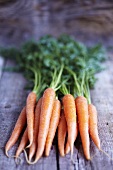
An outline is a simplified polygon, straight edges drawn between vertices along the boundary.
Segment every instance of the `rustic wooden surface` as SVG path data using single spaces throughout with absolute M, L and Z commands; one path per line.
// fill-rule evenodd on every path
M 41 158 L 37 164 L 33 165 L 27 165 L 23 154 L 21 154 L 22 160 L 23 158 L 21 165 L 16 165 L 13 158 L 7 158 L 4 153 L 4 148 L 5 144 L 8 139 L 20 112 L 21 108 L 25 105 L 25 100 L 28 93 L 24 90 L 25 84 L 26 86 L 26 81 L 20 73 L 3 72 L 0 81 L 0 170 L 7 170 L 11 169 L 12 170 L 16 169 L 21 170 L 21 169 L 26 170 L 36 170 L 34 169 L 43 170 L 99 170 L 107 170 L 105 169 L 113 170 L 113 161 L 109 158 L 103 153 L 98 151 L 91 140 L 91 156 L 94 156 L 91 161 L 86 161 L 83 154 L 81 142 L 79 136 L 75 144 L 74 155 L 75 165 L 71 164 L 70 159 L 70 154 L 63 158 L 58 155 L 58 151 L 56 145 L 52 147 L 51 153 L 48 158 Z M 99 134 L 100 136 L 102 149 L 109 154 L 112 159 L 113 159 L 113 68 L 112 70 L 113 64 L 113 59 L 112 55 L 111 55 L 105 65 L 107 69 L 97 75 L 98 79 L 94 90 L 91 91 L 92 97 L 92 102 L 96 105 L 98 112 L 98 118 Z M 3 59 L 1 65 L 5 64 L 7 66 L 11 66 L 15 64 L 10 61 L 3 62 Z M 13 155 L 17 147 L 17 143 L 9 153 Z
M 59 0 L 55 1 L 51 0 L 23 0 L 4 0 L 0 0 L 0 45 L 5 45 L 9 46 L 13 44 L 18 46 L 18 45 L 27 40 L 33 38 L 37 39 L 41 36 L 45 34 L 51 34 L 57 36 L 62 33 L 67 33 L 72 35 L 79 40 L 84 42 L 88 44 L 100 42 L 110 47 L 113 42 L 113 1 L 111 0 Z

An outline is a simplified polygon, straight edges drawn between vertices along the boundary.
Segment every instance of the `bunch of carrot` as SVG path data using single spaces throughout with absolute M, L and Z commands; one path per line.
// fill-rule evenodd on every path
M 57 75 L 56 69 L 53 76 L 53 79 L 49 87 L 45 89 L 43 94 L 41 98 L 37 101 L 36 102 L 37 96 L 37 90 L 39 86 L 36 87 L 36 83 L 35 83 L 33 92 L 32 90 L 29 94 L 26 101 L 26 105 L 22 110 L 10 138 L 7 143 L 5 147 L 5 152 L 8 157 L 8 152 L 11 147 L 15 144 L 19 137 L 27 122 L 27 125 L 21 140 L 18 148 L 14 157 L 18 158 L 20 154 L 25 148 L 29 148 L 29 158 L 28 162 L 30 163 L 30 161 L 34 155 L 35 153 L 36 155 L 34 163 L 38 161 L 38 160 L 42 155 L 45 149 L 45 155 L 48 156 L 50 151 L 53 140 L 59 121 L 61 108 L 61 104 L 59 100 L 57 98 L 56 94 L 57 88 L 58 90 L 60 86 L 59 84 L 61 77 L 63 69 L 62 65 L 61 68 L 58 74 Z M 36 77 L 36 81 L 37 83 L 37 79 Z M 39 75 L 38 78 L 39 80 Z
M 71 158 L 72 160 L 73 153 L 74 143 L 76 139 L 79 131 L 81 137 L 84 154 L 87 160 L 90 160 L 90 145 L 89 134 L 96 145 L 100 150 L 100 140 L 98 135 L 97 120 L 97 112 L 95 106 L 90 103 L 88 105 L 89 93 L 88 89 L 84 82 L 85 77 L 83 75 L 82 81 L 79 83 L 75 73 L 68 68 L 69 73 L 73 74 L 74 82 L 75 82 L 74 86 L 79 97 L 73 98 L 75 97 L 71 94 L 66 86 L 67 81 L 61 81 L 64 83 L 60 83 L 62 75 L 63 69 L 62 65 L 59 73 L 55 71 L 52 82 L 49 87 L 45 89 L 41 98 L 37 102 L 36 99 L 37 98 L 36 91 L 36 86 L 34 89 L 28 96 L 26 101 L 26 105 L 21 112 L 13 131 L 12 134 L 5 147 L 5 152 L 8 157 L 8 152 L 11 147 L 15 144 L 19 137 L 27 122 L 27 125 L 18 148 L 14 157 L 18 158 L 21 152 L 27 148 L 29 148 L 29 157 L 25 150 L 26 159 L 29 164 L 34 164 L 40 159 L 44 151 L 46 156 L 49 156 L 52 144 L 57 128 L 58 126 L 58 145 L 59 151 L 61 156 L 64 156 L 71 151 Z M 59 88 L 63 95 L 62 101 L 61 103 L 56 94 L 56 90 L 57 92 Z M 35 154 L 35 159 L 32 163 L 31 160 Z M 66 134 L 68 137 L 66 142 Z M 65 143 L 67 144 L 65 148 Z M 84 95 L 86 95 L 86 99 Z
M 70 152 L 71 152 L 71 161 L 73 158 L 73 152 L 74 144 L 79 132 L 81 138 L 84 154 L 87 160 L 90 160 L 90 136 L 100 151 L 101 149 L 100 144 L 100 140 L 98 135 L 97 120 L 97 113 L 96 108 L 91 102 L 90 92 L 89 90 L 95 83 L 95 73 L 101 70 L 100 64 L 103 60 L 103 58 L 100 51 L 101 51 L 99 46 L 95 46 L 94 48 L 87 48 L 83 45 L 76 42 L 72 39 L 65 37 L 57 41 L 47 37 L 44 39 L 42 38 L 38 45 L 36 44 L 27 45 L 27 49 L 23 48 L 19 54 L 16 50 L 17 57 L 17 61 L 21 70 L 22 70 L 28 79 L 33 89 L 29 94 L 26 100 L 26 103 L 20 114 L 10 138 L 6 144 L 5 148 L 5 152 L 7 156 L 10 149 L 17 141 L 24 130 L 19 146 L 14 157 L 18 158 L 23 150 L 25 154 L 27 162 L 30 164 L 36 163 L 41 157 L 44 152 L 46 156 L 50 156 L 49 155 L 54 137 L 58 128 L 58 145 L 59 151 L 61 156 L 64 156 Z M 68 54 L 68 52 L 70 56 L 64 59 L 64 56 Z M 39 55 L 35 52 L 39 49 Z M 43 48 L 48 51 L 42 51 Z M 55 55 L 53 55 L 54 49 L 55 51 Z M 34 162 L 32 160 L 35 155 Z M 59 68 L 59 62 L 61 65 Z M 73 49 L 76 47 L 76 50 Z
M 75 98 L 70 93 L 65 84 L 63 85 L 61 90 L 64 95 L 63 100 L 62 98 L 63 108 L 61 118 L 58 129 L 58 143 L 59 149 L 61 156 L 63 156 L 71 151 L 71 159 L 72 159 L 74 143 L 77 137 L 78 133 L 80 133 L 84 154 L 87 160 L 89 160 L 91 159 L 90 154 L 90 136 L 99 150 L 101 150 L 100 144 L 100 140 L 98 135 L 97 116 L 97 112 L 96 108 L 92 103 L 91 105 L 91 101 L 89 89 L 89 79 L 88 75 L 84 75 L 85 71 L 84 72 L 81 80 L 78 81 L 78 79 L 76 75 L 72 70 L 68 68 L 68 70 L 72 75 L 74 79 L 74 86 L 76 93 Z M 65 149 L 64 150 L 66 135 L 67 132 L 68 137 Z M 64 142 L 60 142 L 60 138 L 62 137 L 63 138 L 62 141 Z M 60 131 L 62 131 L 62 134 L 60 134 Z

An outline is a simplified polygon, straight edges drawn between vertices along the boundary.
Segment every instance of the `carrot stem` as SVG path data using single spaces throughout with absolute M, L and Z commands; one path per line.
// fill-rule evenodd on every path
M 69 91 L 65 84 L 62 84 L 60 90 L 61 91 L 63 95 L 69 94 Z
M 66 67 L 66 69 L 73 77 L 75 84 L 74 90 L 75 90 L 79 97 L 80 95 L 81 97 L 81 91 L 79 83 L 77 77 L 76 73 L 73 71 L 68 67 Z
M 55 70 L 53 74 L 52 81 L 50 85 L 50 88 L 52 88 L 56 91 L 62 86 L 60 85 L 59 84 L 61 80 L 62 73 L 63 71 L 64 65 L 61 65 L 60 72 L 58 69 L 57 71 L 55 67 Z
M 91 98 L 89 86 L 89 80 L 90 78 L 87 72 L 86 73 L 85 77 L 84 90 L 84 95 L 87 99 L 88 100 L 88 104 L 91 104 Z

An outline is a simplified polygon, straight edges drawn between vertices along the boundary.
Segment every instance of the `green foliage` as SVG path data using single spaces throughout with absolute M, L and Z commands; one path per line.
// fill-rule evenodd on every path
M 62 64 L 76 73 L 77 78 L 80 77 L 81 73 L 85 70 L 90 73 L 90 77 L 88 81 L 89 83 L 90 88 L 94 87 L 95 81 L 96 81 L 95 74 L 103 69 L 101 65 L 102 62 L 105 61 L 106 57 L 105 49 L 100 45 L 96 45 L 92 47 L 87 47 L 83 44 L 77 41 L 68 35 L 61 35 L 60 37 L 56 38 L 50 35 L 47 35 L 42 37 L 37 41 L 32 40 L 25 43 L 18 49 L 14 48 L 14 47 L 6 49 L 4 48 L 0 48 L 0 53 L 3 57 L 8 58 L 14 60 L 18 63 L 18 67 L 17 71 L 22 71 L 27 79 L 31 81 L 32 83 L 34 80 L 34 75 L 29 68 L 30 67 L 35 68 L 35 71 L 40 70 L 41 74 L 42 79 L 43 77 L 43 82 L 46 82 L 47 86 L 51 84 L 52 76 L 52 74 L 56 68 L 58 70 L 60 69 Z M 74 88 L 70 88 L 74 86 L 73 79 L 71 74 L 69 74 L 68 78 L 70 82 L 68 86 L 70 86 L 69 89 L 73 89 Z M 64 81 L 66 76 L 67 76 L 68 72 L 65 68 L 62 75 L 64 77 L 62 81 Z M 69 90 L 73 93 L 74 90 Z

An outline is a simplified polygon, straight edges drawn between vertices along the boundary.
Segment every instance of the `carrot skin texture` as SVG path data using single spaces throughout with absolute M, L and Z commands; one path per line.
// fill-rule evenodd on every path
M 32 92 L 30 92 L 27 98 L 26 103 L 26 109 L 27 123 L 28 132 L 29 146 L 28 144 L 27 148 L 30 147 L 33 141 L 33 135 L 34 121 L 34 112 L 36 101 L 36 97 L 37 99 L 36 93 Z
M 100 146 L 100 141 L 98 133 L 97 118 L 97 112 L 96 108 L 93 104 L 89 104 L 88 106 L 89 118 L 89 133 L 93 141 L 99 150 L 101 149 Z
M 47 88 L 44 92 L 42 99 L 41 111 L 40 118 L 39 128 L 38 139 L 38 148 L 36 154 L 35 161 L 33 162 L 37 162 L 40 158 L 42 155 L 44 151 L 46 140 L 49 128 L 50 120 L 51 116 L 54 103 L 55 97 L 55 93 L 54 89 L 50 88 Z
M 45 150 L 45 155 L 48 156 L 49 156 L 49 154 L 52 144 L 55 134 L 57 127 L 59 122 L 61 109 L 61 105 L 60 101 L 56 99 L 54 102 L 54 104 L 51 117 L 50 122 L 49 130 L 48 133 L 46 141 Z
M 37 103 L 35 110 L 35 114 L 34 125 L 34 135 L 32 136 L 34 136 L 32 145 L 31 146 L 29 152 L 29 160 L 31 160 L 36 151 L 37 145 L 37 140 L 39 128 L 39 123 L 41 108 L 42 98 L 40 98 Z
M 8 157 L 8 153 L 7 153 L 14 144 L 15 144 L 19 137 L 26 123 L 26 107 L 24 107 L 21 112 L 16 123 L 11 135 L 7 143 L 6 144 L 5 149 L 5 153 Z
M 77 127 L 76 114 L 76 110 L 74 97 L 70 94 L 68 94 L 64 96 L 62 101 L 63 101 L 64 112 L 67 124 L 68 134 L 68 140 L 70 147 L 71 151 L 71 155 L 73 154 L 73 150 L 75 138 L 76 135 L 77 137 L 77 132 L 76 125 Z
M 67 141 L 65 150 L 65 154 L 68 154 L 70 151 L 70 146 L 68 140 Z M 78 133 L 78 124 L 76 127 L 77 133 L 75 135 L 75 140 L 76 140 Z M 76 131 L 75 130 L 75 132 L 76 132 Z
M 87 160 L 90 160 L 90 148 L 89 133 L 89 120 L 88 109 L 88 105 L 87 100 L 86 98 L 82 96 L 78 96 L 75 100 L 76 107 L 77 111 L 78 120 L 79 130 L 81 138 L 83 148 L 84 154 Z
M 65 144 L 65 141 L 67 129 L 67 125 L 64 113 L 63 109 L 62 108 L 61 115 L 61 116 L 58 127 L 58 147 L 60 154 L 62 157 L 65 156 L 64 148 Z
M 67 141 L 65 150 L 65 154 L 68 154 L 70 151 L 70 146 L 68 141 Z
M 28 141 L 28 132 L 27 127 L 23 135 L 20 143 L 15 155 L 15 157 L 18 157 L 25 148 Z

